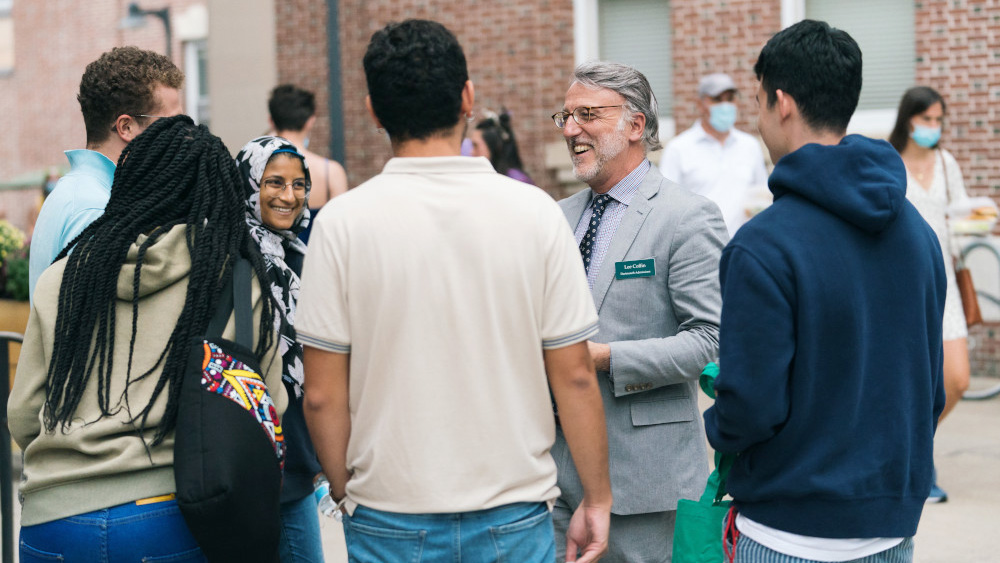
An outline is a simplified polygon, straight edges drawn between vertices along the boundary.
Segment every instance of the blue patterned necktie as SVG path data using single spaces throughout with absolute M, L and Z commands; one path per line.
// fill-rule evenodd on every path
M 588 229 L 584 235 L 580 243 L 580 250 L 583 258 L 586 272 L 589 272 L 593 250 L 596 245 L 596 240 L 602 217 L 605 210 L 608 204 L 611 200 L 611 196 L 607 194 L 602 194 L 594 197 L 591 204 L 593 208 L 593 212 Z

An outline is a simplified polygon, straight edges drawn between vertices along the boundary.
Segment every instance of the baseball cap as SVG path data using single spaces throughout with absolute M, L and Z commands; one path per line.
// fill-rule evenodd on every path
M 702 77 L 699 83 L 698 92 L 699 96 L 715 97 L 729 90 L 737 90 L 736 86 L 732 79 L 728 74 L 722 73 L 714 73 Z

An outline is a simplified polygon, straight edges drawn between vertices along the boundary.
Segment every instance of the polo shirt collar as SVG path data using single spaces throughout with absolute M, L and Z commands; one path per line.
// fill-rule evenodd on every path
M 63 151 L 69 161 L 72 173 L 83 173 L 94 177 L 110 188 L 115 172 L 116 164 L 103 154 L 99 152 L 85 149 Z
M 452 156 L 444 156 L 440 157 L 393 157 L 385 164 L 382 174 L 421 174 L 444 173 L 452 174 L 475 173 L 484 173 L 497 174 L 487 157 Z

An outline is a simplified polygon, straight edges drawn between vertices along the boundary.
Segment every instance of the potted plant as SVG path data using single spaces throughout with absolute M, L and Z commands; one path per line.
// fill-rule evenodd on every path
M 5 220 L 0 220 L 0 330 L 23 333 L 25 329 L 29 310 L 28 299 L 28 249 L 23 232 Z

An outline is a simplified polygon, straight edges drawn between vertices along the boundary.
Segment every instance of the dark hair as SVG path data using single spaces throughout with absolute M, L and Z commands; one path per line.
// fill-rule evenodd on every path
M 140 278 L 145 251 L 173 226 L 184 225 L 191 264 L 184 304 L 169 338 L 155 365 L 138 376 L 130 376 L 130 382 L 145 378 L 162 365 L 162 370 L 150 400 L 132 420 L 140 422 L 140 436 L 153 405 L 165 387 L 168 395 L 165 412 L 151 445 L 157 445 L 174 428 L 181 385 L 191 346 L 205 331 L 224 286 L 231 282 L 233 258 L 241 255 L 250 261 L 263 288 L 267 286 L 265 267 L 245 225 L 241 178 L 226 146 L 203 125 L 195 126 L 190 118 L 182 115 L 158 120 L 125 147 L 118 162 L 106 211 L 67 246 L 56 259 L 68 256 L 60 289 L 54 341 L 47 377 L 44 421 L 47 430 L 70 423 L 92 374 L 98 378 L 98 403 L 103 416 L 114 415 L 111 378 L 115 347 L 117 290 L 120 272 L 131 245 L 144 233 L 150 236 L 139 246 L 133 286 L 131 339 L 128 345 L 130 362 L 136 339 Z M 264 298 L 256 352 L 261 358 L 271 344 L 274 309 L 270 301 Z M 121 398 L 128 404 L 128 383 Z
M 925 112 L 928 108 L 936 103 L 941 103 L 943 112 L 946 111 L 946 105 L 942 96 L 935 89 L 925 86 L 915 86 L 905 92 L 900 102 L 895 125 L 889 137 L 889 141 L 898 152 L 902 153 L 907 144 L 910 134 L 909 128 L 912 117 Z M 936 148 L 939 144 L 935 144 L 932 148 Z
M 440 23 L 426 20 L 411 19 L 398 23 L 391 23 L 373 34 L 363 60 L 369 94 L 375 115 L 393 140 L 425 139 L 455 126 L 460 118 L 463 89 L 468 77 L 465 55 L 456 37 Z
M 810 128 L 819 131 L 845 132 L 851 117 L 856 109 L 862 85 L 862 54 L 855 40 L 847 32 L 830 27 L 825 21 L 803 20 L 774 35 L 764 46 L 753 69 L 767 96 L 767 106 L 772 107 L 777 100 L 776 90 L 780 89 L 794 99 L 805 122 Z
M 155 88 L 160 84 L 177 89 L 183 85 L 184 74 L 169 58 L 154 52 L 143 50 L 133 46 L 113 48 L 88 65 L 82 77 L 78 97 L 85 124 L 88 145 L 103 143 L 110 135 L 112 125 L 119 116 L 125 114 L 136 116 L 143 114 L 152 114 L 156 109 Z
M 505 174 L 511 169 L 523 170 L 523 165 L 519 153 L 515 137 L 511 125 L 511 119 L 508 111 L 504 108 L 498 116 L 491 116 L 482 120 L 476 125 L 476 129 L 480 131 L 484 141 L 490 152 L 491 163 L 497 172 Z
M 304 128 L 306 123 L 316 112 L 315 95 L 311 92 L 290 84 L 285 84 L 275 87 L 272 91 L 268 103 L 269 113 L 277 131 L 300 131 Z

